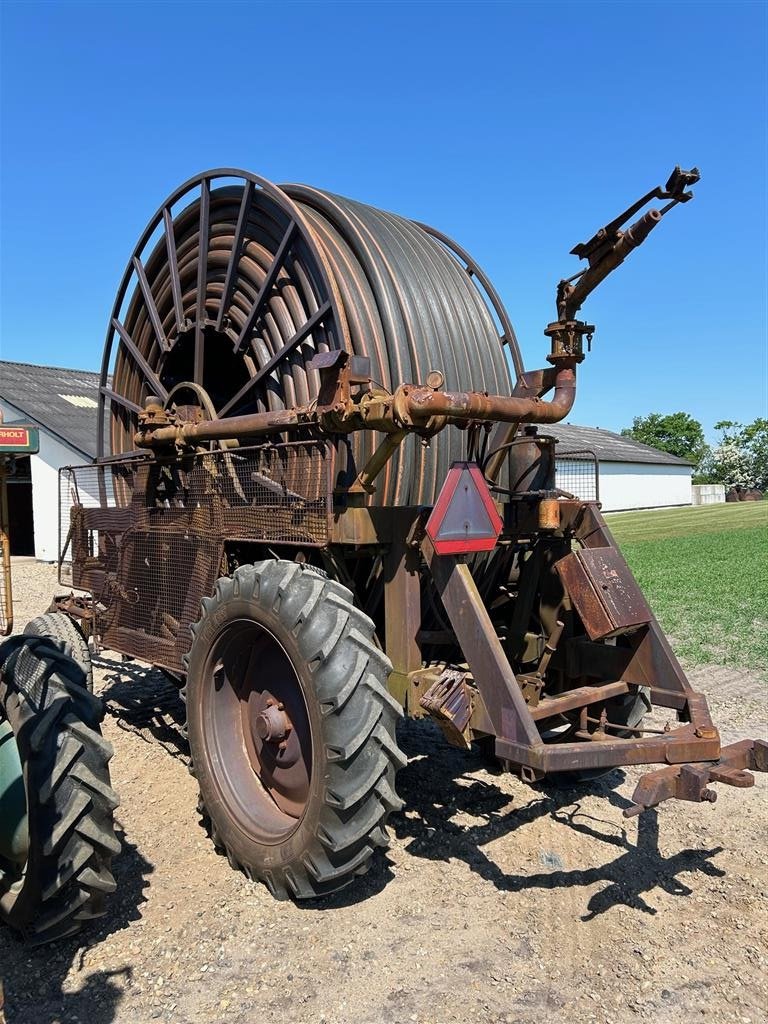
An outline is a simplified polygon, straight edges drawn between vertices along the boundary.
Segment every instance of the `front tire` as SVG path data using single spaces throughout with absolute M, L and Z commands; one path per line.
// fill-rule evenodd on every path
M 119 802 L 110 784 L 109 765 L 113 747 L 99 733 L 104 705 L 85 689 L 82 669 L 45 637 L 15 636 L 0 646 L 0 751 L 4 756 L 4 771 L 0 771 L 0 918 L 19 931 L 33 946 L 53 941 L 77 932 L 88 921 L 106 914 L 105 898 L 116 889 L 110 862 L 120 848 L 113 826 L 113 812 Z
M 71 656 L 82 669 L 85 676 L 85 684 L 88 691 L 93 692 L 93 671 L 90 650 L 87 639 L 79 626 L 69 616 L 62 612 L 48 612 L 31 620 L 24 629 L 24 634 L 50 638 L 62 652 Z
M 314 898 L 341 888 L 367 869 L 375 848 L 387 845 L 385 826 L 390 813 L 401 806 L 394 789 L 394 772 L 406 762 L 395 741 L 395 726 L 402 709 L 386 690 L 391 664 L 373 642 L 374 623 L 352 604 L 352 595 L 345 587 L 298 563 L 274 560 L 240 568 L 232 576 L 218 580 L 213 598 L 205 599 L 189 656 L 186 691 L 188 731 L 193 767 L 200 788 L 202 812 L 215 845 L 251 878 L 263 881 L 277 898 Z

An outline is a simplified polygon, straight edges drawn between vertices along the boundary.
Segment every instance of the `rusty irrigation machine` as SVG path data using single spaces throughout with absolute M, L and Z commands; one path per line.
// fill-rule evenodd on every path
M 751 740 L 722 748 L 703 696 L 691 688 L 601 517 L 598 503 L 558 488 L 555 445 L 545 426 L 565 418 L 574 403 L 577 371 L 594 328 L 576 317 L 587 295 L 637 247 L 670 209 L 689 200 L 698 172 L 677 170 L 573 253 L 589 265 L 557 288 L 557 319 L 544 330 L 552 346 L 546 368 L 525 371 L 512 326 L 495 289 L 465 251 L 435 229 L 308 186 L 281 186 L 237 170 L 210 171 L 183 184 L 156 212 L 132 254 L 112 311 L 102 365 L 98 463 L 62 471 L 61 559 L 74 587 L 90 592 L 93 604 L 73 605 L 97 644 L 158 666 L 178 679 L 187 705 L 188 736 L 205 819 L 217 848 L 278 896 L 311 897 L 334 890 L 364 871 L 396 807 L 395 772 L 403 762 L 394 734 L 399 715 L 430 716 L 459 748 L 481 741 L 505 767 L 532 783 L 551 775 L 585 779 L 620 765 L 663 765 L 640 780 L 629 815 L 671 798 L 713 801 L 712 782 L 751 786 L 749 769 L 766 770 L 766 745 Z M 654 707 L 677 721 L 656 727 L 644 716 Z M 624 226 L 655 198 L 663 204 Z

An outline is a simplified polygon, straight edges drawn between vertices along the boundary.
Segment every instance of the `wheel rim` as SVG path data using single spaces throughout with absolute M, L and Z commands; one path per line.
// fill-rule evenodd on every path
M 295 830 L 304 814 L 309 799 L 312 773 L 312 745 L 309 715 L 299 679 L 286 650 L 269 630 L 251 620 L 239 619 L 228 624 L 215 641 L 204 667 L 201 741 L 214 784 L 232 820 L 246 837 L 268 845 L 281 842 Z

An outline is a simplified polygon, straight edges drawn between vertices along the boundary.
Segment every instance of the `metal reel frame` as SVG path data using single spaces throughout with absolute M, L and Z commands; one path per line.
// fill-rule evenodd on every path
M 109 319 L 102 360 L 99 396 L 97 451 L 100 458 L 113 454 L 105 440 L 107 403 L 115 402 L 135 420 L 141 410 L 140 404 L 110 388 L 110 365 L 122 352 L 144 377 L 143 396 L 153 395 L 166 403 L 169 393 L 161 379 L 166 362 L 181 333 L 194 328 L 194 373 L 191 383 L 203 386 L 204 364 L 204 332 L 208 326 L 231 337 L 235 354 L 248 347 L 258 318 L 265 311 L 272 289 L 292 250 L 300 243 L 312 261 L 312 279 L 305 282 L 316 309 L 285 344 L 261 363 L 253 351 L 254 374 L 226 404 L 216 411 L 218 416 L 227 416 L 256 386 L 266 387 L 270 373 L 320 325 L 331 348 L 351 351 L 348 324 L 324 254 L 316 244 L 301 210 L 282 190 L 264 178 L 238 168 L 217 168 L 194 176 L 180 186 L 158 208 L 141 235 L 126 266 Z M 269 197 L 288 218 L 288 224 L 240 332 L 234 333 L 226 320 L 240 262 L 243 256 L 249 214 L 257 191 Z M 216 318 L 206 317 L 210 231 L 210 201 L 213 182 L 231 185 L 240 181 L 243 195 Z M 199 239 L 206 239 L 203 247 L 198 241 L 198 252 L 205 251 L 206 259 L 198 259 L 194 309 L 185 304 L 179 273 L 179 260 L 175 237 L 173 207 L 188 196 L 187 210 L 197 198 L 199 205 Z M 146 250 L 153 252 L 164 237 L 170 272 L 174 313 L 173 331 L 166 334 L 146 273 Z M 140 295 L 153 329 L 158 355 L 153 364 L 140 349 L 120 318 L 132 282 L 136 282 L 132 296 Z

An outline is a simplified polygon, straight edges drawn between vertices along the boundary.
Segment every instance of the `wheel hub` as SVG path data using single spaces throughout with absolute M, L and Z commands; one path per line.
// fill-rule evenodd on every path
M 292 724 L 285 713 L 283 704 L 275 704 L 272 698 L 268 698 L 264 709 L 255 717 L 254 726 L 256 734 L 263 742 L 279 742 L 284 741 L 288 733 L 292 729 Z
M 267 842 L 275 842 L 294 828 L 303 815 L 310 796 L 312 765 L 312 739 L 308 713 L 301 685 L 290 659 L 279 641 L 269 630 L 252 621 L 238 619 L 224 631 L 211 653 L 210 668 L 212 685 L 208 691 L 208 742 L 214 749 L 222 793 L 231 812 L 246 834 L 259 835 Z

